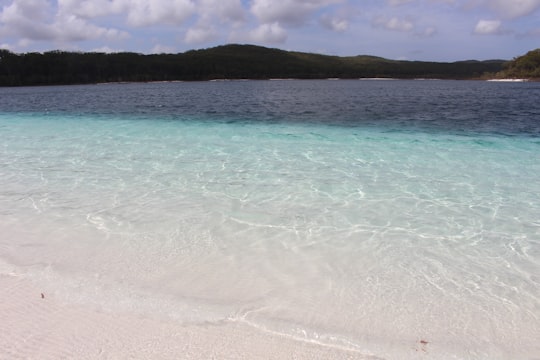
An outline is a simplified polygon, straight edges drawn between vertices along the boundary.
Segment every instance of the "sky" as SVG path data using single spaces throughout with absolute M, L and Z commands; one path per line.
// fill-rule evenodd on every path
M 500 59 L 512 59 L 540 46 L 540 0 L 0 0 L 0 47 L 18 53 L 41 52 L 53 50 L 115 52 L 128 51 L 147 54 L 154 53 L 177 53 L 232 43 L 252 44 L 281 49 L 342 56 L 369 55 L 405 60 L 444 61 Z

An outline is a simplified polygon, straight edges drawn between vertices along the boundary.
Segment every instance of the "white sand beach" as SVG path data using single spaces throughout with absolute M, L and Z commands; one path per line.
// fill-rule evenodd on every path
M 222 324 L 194 325 L 183 325 L 167 320 L 146 318 L 127 313 L 108 313 L 95 309 L 74 304 L 64 304 L 51 294 L 43 293 L 37 285 L 19 275 L 11 274 L 0 274 L 0 286 L 3 295 L 0 301 L 0 359 L 7 359 L 377 359 L 350 351 L 292 339 L 275 334 L 266 333 L 240 323 L 226 322 Z

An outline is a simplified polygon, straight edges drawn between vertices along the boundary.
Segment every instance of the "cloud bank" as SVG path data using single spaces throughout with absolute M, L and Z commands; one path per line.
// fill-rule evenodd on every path
M 348 55 L 363 53 L 400 57 L 406 57 L 411 54 L 429 54 L 433 57 L 442 55 L 442 43 L 449 47 L 462 43 L 458 51 L 484 49 L 489 45 L 514 51 L 517 41 L 523 50 L 532 49 L 539 39 L 540 0 L 384 0 L 376 1 L 338 0 L 67 0 L 0 0 L 0 45 L 15 51 L 26 51 L 59 49 L 88 51 L 93 49 L 126 50 L 146 53 L 160 51 L 176 52 L 199 47 L 207 47 L 232 42 L 246 42 L 305 51 L 324 52 Z M 482 47 L 474 45 L 480 38 L 484 41 Z

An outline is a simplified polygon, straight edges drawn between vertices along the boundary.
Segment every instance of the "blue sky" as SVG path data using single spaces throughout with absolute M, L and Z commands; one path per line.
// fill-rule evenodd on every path
M 158 53 L 173 53 L 231 43 L 253 44 L 284 49 L 344 56 L 366 54 L 396 59 L 440 61 L 499 59 L 512 59 L 540 46 L 540 0 L 210 0 L 0 0 L 0 47 L 16 52 L 44 51 L 53 50 Z

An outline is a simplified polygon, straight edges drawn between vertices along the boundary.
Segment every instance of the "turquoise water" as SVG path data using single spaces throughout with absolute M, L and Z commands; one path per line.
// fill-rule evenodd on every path
M 129 311 L 146 316 L 170 318 L 188 325 L 242 321 L 256 328 L 389 359 L 418 358 L 530 359 L 540 356 L 540 180 L 540 85 L 442 81 L 248 81 L 232 82 L 146 84 L 0 89 L 0 271 L 22 273 L 47 286 L 63 301 L 89 304 L 105 311 Z

